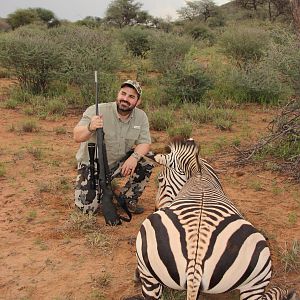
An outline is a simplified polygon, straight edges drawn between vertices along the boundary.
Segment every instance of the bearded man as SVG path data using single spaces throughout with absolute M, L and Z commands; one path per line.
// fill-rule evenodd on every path
M 88 143 L 96 143 L 96 128 L 103 128 L 107 154 L 108 165 L 113 178 L 121 176 L 128 176 L 128 180 L 125 185 L 121 188 L 119 196 L 125 201 L 130 212 L 137 214 L 144 213 L 144 208 L 138 204 L 138 199 L 142 194 L 152 172 L 153 164 L 147 161 L 144 157 L 150 150 L 151 141 L 148 118 L 145 112 L 137 107 L 141 101 L 142 90 L 138 81 L 128 80 L 122 83 L 117 95 L 116 101 L 112 102 L 99 104 L 99 115 L 96 115 L 96 107 L 93 105 L 87 108 L 78 124 L 73 128 L 74 140 L 80 144 L 76 157 L 78 164 L 78 173 L 75 190 L 75 206 L 85 212 L 90 212 L 94 213 L 100 207 L 101 201 L 101 197 L 98 190 L 92 189 L 93 185 L 91 178 L 89 163 Z

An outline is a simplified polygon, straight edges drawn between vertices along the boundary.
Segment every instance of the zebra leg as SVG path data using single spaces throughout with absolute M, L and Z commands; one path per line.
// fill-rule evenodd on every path
M 263 292 L 259 294 L 258 294 L 256 289 L 253 286 L 253 290 L 245 290 L 241 293 L 240 298 L 241 300 L 243 299 L 256 300 L 300 300 L 300 299 L 295 291 L 291 291 L 277 287 L 270 288 L 267 292 Z
M 140 276 L 142 284 L 142 293 L 146 300 L 156 300 L 161 299 L 162 294 L 163 290 L 163 285 L 152 276 L 151 274 L 147 275 L 140 273 Z

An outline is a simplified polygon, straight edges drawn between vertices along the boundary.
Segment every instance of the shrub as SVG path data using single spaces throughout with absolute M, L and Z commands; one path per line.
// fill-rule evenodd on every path
M 168 129 L 169 127 L 173 125 L 174 121 L 173 111 L 166 109 L 162 109 L 162 110 L 151 112 L 149 117 L 150 121 L 150 128 L 154 130 L 160 131 L 164 131 Z
M 191 50 L 182 62 L 175 68 L 174 68 L 164 76 L 164 82 L 166 87 L 165 92 L 170 102 L 195 102 L 193 103 L 201 102 L 203 97 L 207 90 L 211 88 L 212 83 L 210 79 L 201 65 L 194 60 L 193 55 L 193 48 Z
M 187 33 L 192 36 L 195 40 L 207 41 L 209 45 L 212 45 L 214 43 L 215 37 L 214 33 L 213 32 L 210 28 L 203 24 L 195 24 L 188 26 L 186 29 Z
M 220 39 L 220 45 L 224 53 L 231 58 L 235 59 L 240 65 L 249 61 L 258 61 L 262 56 L 264 51 L 268 45 L 269 41 L 269 36 L 267 32 L 262 29 L 258 28 L 251 27 L 237 27 L 231 28 L 224 32 Z
M 15 101 L 18 103 L 29 103 L 32 97 L 35 97 L 31 93 L 25 90 L 23 90 L 19 87 L 14 87 L 10 92 L 10 100 Z
M 21 130 L 25 132 L 34 132 L 39 130 L 38 126 L 35 120 L 27 120 L 23 122 L 22 122 L 21 126 Z
M 217 128 L 221 130 L 227 131 L 226 130 L 230 131 L 232 129 L 232 125 L 233 125 L 232 121 L 221 118 L 218 118 L 214 120 L 214 123 L 216 127 Z
M 179 137 L 186 138 L 186 139 L 191 137 L 192 136 L 192 132 L 193 128 L 191 123 L 183 123 L 185 124 L 178 125 L 175 127 L 171 127 L 167 129 L 167 132 L 170 138 Z
M 63 60 L 61 53 L 63 49 L 52 41 L 46 31 L 33 27 L 22 27 L 10 33 L 0 36 L 0 63 L 5 67 L 13 71 L 13 73 L 19 80 L 22 88 L 34 94 L 45 93 L 47 90 L 50 82 L 54 79 L 61 68 Z
M 112 31 L 107 31 L 103 28 L 95 30 L 86 27 L 70 26 L 62 26 L 57 28 L 51 29 L 50 34 L 54 42 L 62 46 L 64 50 L 65 61 L 63 66 L 65 79 L 70 83 L 73 83 L 79 86 L 81 94 L 87 105 L 94 103 L 95 96 L 94 81 L 94 70 L 98 71 L 99 97 L 103 103 L 109 101 L 115 97 L 117 82 L 117 78 L 116 74 L 122 67 L 126 51 L 123 46 L 117 41 L 116 36 Z
M 247 102 L 260 103 L 272 103 L 277 104 L 280 100 L 288 97 L 290 93 L 289 89 L 280 80 L 280 74 L 275 70 L 271 68 L 263 62 L 255 65 L 248 65 L 243 68 L 244 69 L 225 67 L 215 76 L 214 88 L 206 95 L 214 101 L 219 99 L 224 102 L 225 99 L 232 99 L 239 103 Z
M 0 177 L 4 177 L 6 173 L 6 169 L 4 163 L 0 162 Z
M 150 43 L 149 39 L 150 31 L 143 29 L 139 27 L 125 27 L 120 33 L 121 37 L 120 40 L 126 44 L 126 48 L 135 56 L 145 58 L 147 53 L 150 49 Z
M 55 114 L 60 115 L 64 115 L 66 111 L 66 103 L 65 103 L 63 98 L 54 98 L 50 100 L 49 100 L 46 105 L 46 108 L 45 108 L 48 113 L 53 115 Z
M 151 52 L 150 53 L 150 57 L 152 61 L 155 68 L 160 72 L 164 74 L 168 72 L 172 69 L 177 67 L 182 61 L 190 49 L 193 43 L 192 38 L 184 36 L 180 36 L 173 34 L 169 34 L 165 33 L 163 34 L 158 34 L 153 36 Z
M 185 118 L 187 118 L 189 121 L 194 122 L 197 124 L 207 123 L 213 120 L 213 116 L 211 112 L 206 105 L 200 104 L 201 105 L 191 104 L 184 104 L 182 107 L 182 112 Z
M 15 109 L 18 105 L 19 104 L 18 101 L 17 101 L 14 99 L 9 99 L 3 103 L 3 107 L 9 109 Z
M 269 66 L 278 71 L 285 80 L 290 83 L 299 94 L 300 90 L 300 59 L 299 42 L 297 39 L 296 35 L 290 32 L 286 29 L 281 29 L 275 28 L 271 33 L 272 41 L 270 45 L 263 60 L 265 64 Z

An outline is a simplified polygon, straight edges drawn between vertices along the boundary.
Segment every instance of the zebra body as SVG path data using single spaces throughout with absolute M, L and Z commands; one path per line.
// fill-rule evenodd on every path
M 245 220 L 229 199 L 225 195 L 218 179 L 214 172 L 206 167 L 202 160 L 198 158 L 198 149 L 193 141 L 185 143 L 178 143 L 171 145 L 171 153 L 154 157 L 158 162 L 164 165 L 163 171 L 159 178 L 159 190 L 157 200 L 167 197 L 175 199 L 172 204 L 159 210 L 152 214 L 143 222 L 137 237 L 136 246 L 139 272 L 142 283 L 142 293 L 146 299 L 160 299 L 163 291 L 163 285 L 177 290 L 187 290 L 187 300 L 197 300 L 200 292 L 216 294 L 236 289 L 240 289 L 240 300 L 277 300 L 298 299 L 295 293 L 288 294 L 286 290 L 275 288 L 265 294 L 265 288 L 269 284 L 271 276 L 271 266 L 270 251 L 263 235 L 256 230 L 252 224 Z M 181 176 L 178 186 L 183 183 L 178 194 L 172 194 L 172 189 L 166 188 L 176 176 Z M 128 298 L 129 299 L 145 299 L 141 298 Z M 176 172 L 172 176 L 173 168 Z M 165 176 L 166 172 L 170 178 Z

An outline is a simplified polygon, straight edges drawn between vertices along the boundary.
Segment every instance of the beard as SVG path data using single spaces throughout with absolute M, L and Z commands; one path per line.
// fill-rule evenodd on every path
M 128 101 L 120 100 L 118 101 L 117 102 L 117 111 L 120 113 L 126 113 L 128 114 L 132 112 L 135 107 L 135 105 L 130 105 L 130 103 Z

